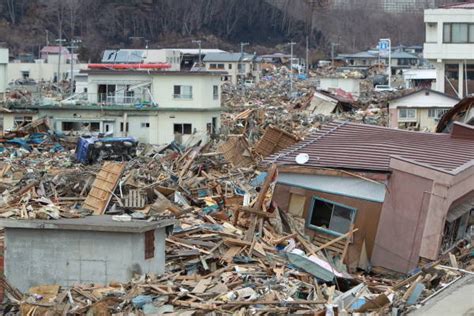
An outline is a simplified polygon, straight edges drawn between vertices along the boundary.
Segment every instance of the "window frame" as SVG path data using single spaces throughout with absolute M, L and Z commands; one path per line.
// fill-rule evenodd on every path
M 444 114 L 450 110 L 450 108 L 440 108 L 434 107 L 428 109 L 428 117 L 431 118 L 436 119 L 440 119 Z
M 173 85 L 173 97 L 174 99 L 187 100 L 192 100 L 193 98 L 193 86 L 191 85 Z M 183 87 L 189 87 L 189 94 L 183 94 Z M 179 89 L 179 93 L 176 93 L 177 89 L 178 87 Z
M 213 85 L 213 100 L 218 100 L 219 98 L 219 85 Z
M 313 196 L 311 202 L 309 211 L 307 213 L 306 223 L 305 224 L 306 228 L 321 232 L 338 237 L 343 235 L 347 233 L 341 233 L 330 229 L 317 226 L 311 223 L 311 219 L 313 215 L 315 203 L 317 201 L 333 204 L 330 222 L 333 216 L 334 210 L 334 206 L 338 206 L 347 209 L 351 211 L 351 225 L 354 225 L 358 209 L 347 205 L 317 196 Z M 348 231 L 350 231 L 350 227 Z
M 443 37 L 442 42 L 446 44 L 469 44 L 474 43 L 474 34 L 471 34 L 471 32 L 474 32 L 474 23 L 464 22 L 457 22 L 453 23 L 443 23 L 443 27 L 442 25 L 443 31 Z M 466 25 L 467 27 L 466 36 L 465 40 L 461 41 L 453 41 L 453 25 Z M 447 32 L 446 29 L 448 26 L 449 30 Z M 449 34 L 449 38 L 447 38 L 448 36 L 447 35 Z
M 415 108 L 404 107 L 400 107 L 399 109 L 398 107 L 398 119 L 404 121 L 415 121 L 417 118 L 417 109 Z M 411 118 L 408 114 L 409 111 L 413 111 L 414 112 L 414 116 L 412 117 Z M 407 114 L 406 116 L 401 116 L 402 110 L 405 110 Z
M 177 134 L 177 133 L 181 135 L 192 135 L 193 133 L 192 123 L 173 123 L 173 134 Z M 177 132 L 175 127 L 178 125 L 182 126 L 181 127 L 181 132 Z M 185 130 L 185 125 L 189 125 L 189 133 L 186 133 Z

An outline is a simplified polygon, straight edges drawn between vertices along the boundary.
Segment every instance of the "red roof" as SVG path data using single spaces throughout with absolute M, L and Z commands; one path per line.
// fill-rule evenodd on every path
M 455 138 L 448 134 L 440 134 L 408 131 L 363 124 L 336 121 L 326 125 L 320 130 L 295 145 L 266 158 L 264 162 L 291 165 L 297 165 L 295 159 L 298 154 L 305 153 L 309 155 L 309 161 L 303 165 L 307 167 L 321 167 L 360 170 L 381 171 L 388 172 L 391 157 L 396 156 L 437 169 L 443 172 L 456 173 L 455 169 L 474 162 L 474 133 L 462 138 Z

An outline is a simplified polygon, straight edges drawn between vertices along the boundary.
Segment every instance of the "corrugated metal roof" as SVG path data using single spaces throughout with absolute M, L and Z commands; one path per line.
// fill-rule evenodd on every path
M 266 163 L 275 162 L 279 164 L 296 165 L 295 158 L 300 152 L 309 154 L 309 161 L 303 166 L 310 167 L 323 167 L 360 170 L 389 171 L 390 160 L 392 156 L 399 156 L 441 171 L 451 173 L 456 169 L 474 160 L 474 139 L 453 138 L 448 134 L 439 134 L 407 131 L 370 125 L 336 121 L 325 125 L 322 129 L 295 145 L 277 153 L 265 159 Z
M 448 9 L 474 9 L 474 2 L 471 1 L 471 2 L 462 3 L 458 4 L 452 4 L 441 7 L 441 8 Z

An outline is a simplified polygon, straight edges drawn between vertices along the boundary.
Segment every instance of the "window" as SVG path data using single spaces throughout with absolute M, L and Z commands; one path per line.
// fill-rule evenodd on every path
M 186 85 L 175 85 L 174 88 L 174 95 L 173 93 L 174 98 L 183 99 L 192 99 L 192 86 Z
M 28 71 L 23 71 L 21 72 L 22 76 L 22 79 L 26 80 L 29 79 L 30 75 L 30 72 Z
M 216 100 L 219 98 L 219 89 L 218 85 L 213 85 L 213 99 Z
M 120 124 L 120 131 L 123 132 L 124 132 L 124 123 L 122 121 Z M 127 122 L 125 127 L 126 129 L 125 131 L 128 132 L 129 130 L 129 123 Z
M 74 128 L 75 124 L 72 122 L 62 122 L 62 131 L 70 131 L 74 130 Z
M 218 64 L 217 67 L 217 69 L 219 69 L 223 70 L 225 67 L 225 65 L 223 64 Z
M 145 255 L 145 259 L 150 259 L 154 257 L 155 253 L 155 234 L 154 230 L 149 231 L 145 232 L 145 237 L 144 239 L 145 243 L 144 247 L 145 251 L 144 257 Z
M 400 108 L 399 111 L 399 118 L 402 119 L 416 119 L 416 109 L 406 108 Z
M 188 134 L 186 135 L 192 134 L 192 124 L 185 124 L 177 123 L 179 124 L 174 124 L 174 134 L 178 133 L 179 134 Z
M 228 64 L 228 69 L 231 70 L 232 68 L 232 64 Z
M 432 118 L 436 118 L 438 119 L 442 117 L 445 113 L 449 111 L 449 109 L 445 108 L 430 108 L 428 112 L 428 117 Z
M 209 67 L 209 69 L 217 69 L 217 64 L 210 64 Z
M 98 122 L 91 122 L 90 125 L 90 131 L 98 131 L 96 132 L 100 131 L 100 123 Z
M 349 232 L 355 216 L 355 209 L 323 199 L 318 198 L 314 198 L 313 208 L 310 213 L 308 226 L 314 228 L 328 230 L 337 234 L 344 234 Z
M 474 23 L 443 23 L 443 43 L 474 43 Z
M 21 127 L 26 125 L 32 122 L 33 117 L 31 116 L 15 116 L 14 119 L 14 127 Z
M 149 128 L 150 127 L 150 123 L 146 122 L 147 123 L 141 123 L 141 127 L 144 128 Z

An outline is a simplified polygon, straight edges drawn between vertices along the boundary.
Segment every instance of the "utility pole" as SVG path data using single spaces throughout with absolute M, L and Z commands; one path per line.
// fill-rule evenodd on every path
M 202 63 L 202 57 L 201 53 L 202 49 L 202 41 L 200 40 L 193 40 L 192 43 L 198 44 L 199 49 L 198 56 L 199 54 L 198 58 L 199 68 L 200 70 Z
M 65 39 L 62 39 L 60 33 L 60 38 L 58 39 L 56 39 L 56 43 L 58 43 L 58 60 L 57 83 L 59 84 L 61 77 L 61 72 L 60 72 L 62 48 L 62 43 L 65 42 Z
M 71 97 L 74 93 L 74 53 L 74 49 L 78 48 L 77 44 L 81 43 L 81 40 L 77 39 L 77 40 L 72 39 L 68 48 L 70 49 L 71 59 L 70 58 L 71 69 L 71 77 L 70 81 Z
M 297 43 L 293 42 L 289 42 L 288 45 L 290 45 L 290 81 L 290 88 L 289 93 L 290 99 L 293 91 L 293 46 Z
M 340 44 L 332 42 L 331 45 L 331 65 L 334 66 L 334 52 L 335 46 L 337 46 Z
M 309 38 L 310 37 L 306 36 L 306 76 L 309 77 Z
M 238 72 L 240 73 L 242 70 L 242 64 L 243 66 L 242 62 L 244 54 L 244 47 L 250 44 L 247 42 L 241 42 L 240 45 L 240 59 Z M 242 83 L 243 85 L 243 80 Z M 245 72 L 244 73 L 245 75 Z

